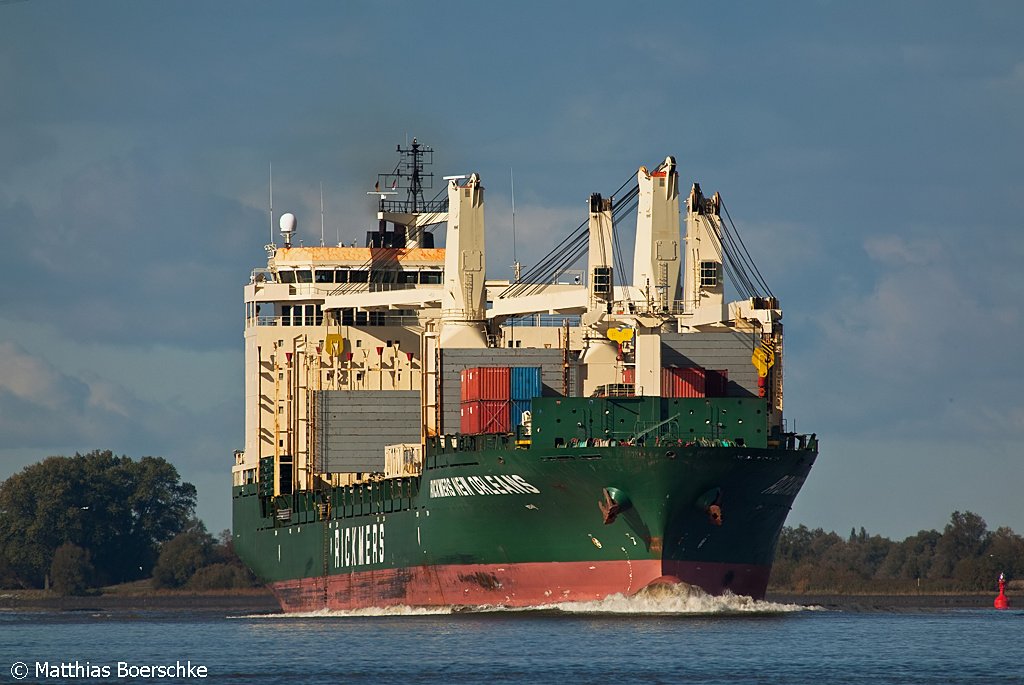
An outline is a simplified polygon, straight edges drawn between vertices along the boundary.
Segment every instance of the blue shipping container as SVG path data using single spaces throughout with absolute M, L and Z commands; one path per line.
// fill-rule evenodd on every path
M 512 400 L 510 403 L 510 424 L 513 428 L 522 425 L 522 416 L 524 412 L 531 411 L 532 404 L 532 400 Z
M 537 366 L 530 366 L 526 367 L 512 367 L 510 381 L 512 400 L 529 400 L 541 396 L 542 392 L 541 373 L 541 367 Z

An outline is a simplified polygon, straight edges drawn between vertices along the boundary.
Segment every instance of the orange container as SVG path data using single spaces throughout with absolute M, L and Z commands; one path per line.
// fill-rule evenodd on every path
M 508 401 L 510 397 L 510 367 L 478 367 L 463 370 L 461 374 L 461 398 L 462 402 L 484 400 L 497 400 Z

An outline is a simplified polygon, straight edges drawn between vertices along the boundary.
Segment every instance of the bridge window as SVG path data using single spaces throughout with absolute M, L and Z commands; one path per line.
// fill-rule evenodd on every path
M 439 271 L 422 271 L 420 274 L 420 283 L 423 284 L 436 285 L 442 283 L 443 272 Z
M 304 304 L 290 305 L 284 304 L 280 305 L 281 319 L 281 325 L 286 326 L 318 326 L 323 324 L 323 313 L 321 304 Z

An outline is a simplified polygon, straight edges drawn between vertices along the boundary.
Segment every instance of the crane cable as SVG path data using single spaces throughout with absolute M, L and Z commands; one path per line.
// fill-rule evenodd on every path
M 511 285 L 502 292 L 498 297 L 507 298 L 535 294 L 553 283 L 560 276 L 580 259 L 587 250 L 589 243 L 589 218 L 583 222 L 557 247 L 533 267 L 523 274 L 519 283 Z M 638 195 L 638 186 L 634 186 L 617 202 L 614 197 L 624 190 L 631 182 L 635 183 L 635 175 L 631 175 L 612 196 L 613 200 L 613 227 L 616 214 L 621 214 L 623 208 Z

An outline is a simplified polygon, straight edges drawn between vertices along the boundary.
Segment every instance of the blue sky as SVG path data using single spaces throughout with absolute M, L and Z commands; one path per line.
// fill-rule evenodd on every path
M 412 135 L 434 147 L 437 175 L 478 171 L 487 187 L 489 275 L 507 277 L 512 253 L 509 176 L 515 171 L 517 253 L 527 265 L 582 222 L 589 193 L 611 193 L 638 167 L 676 156 L 684 184 L 697 180 L 707 193 L 720 191 L 763 275 L 784 306 L 786 330 L 786 414 L 799 430 L 818 433 L 823 451 L 788 521 L 845 532 L 856 526 L 896 538 L 944 525 L 953 510 L 975 510 L 990 524 L 1024 532 L 1024 373 L 1022 365 L 1024 166 L 1024 7 L 1017 2 L 717 3 L 608 3 L 190 2 L 31 0 L 0 5 L 0 273 L 0 479 L 48 455 L 108 448 L 131 456 L 164 455 L 200 490 L 199 514 L 215 532 L 228 526 L 231 452 L 242 445 L 242 288 L 268 240 L 267 177 L 273 163 L 276 212 L 295 211 L 305 241 L 319 241 L 319 183 L 324 183 L 327 239 L 355 240 L 374 221 L 365 190 L 395 163 L 394 146 Z

